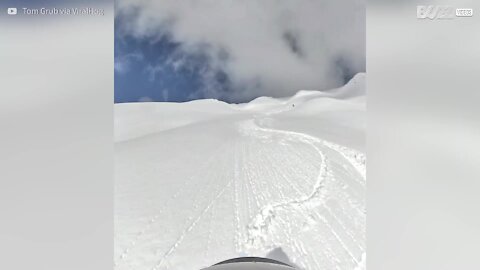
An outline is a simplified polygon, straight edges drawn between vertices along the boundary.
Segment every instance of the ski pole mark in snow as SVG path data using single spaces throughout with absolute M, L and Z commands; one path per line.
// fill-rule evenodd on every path
M 192 231 L 192 230 L 198 223 L 201 219 L 210 209 L 214 204 L 217 199 L 223 195 L 223 194 L 232 183 L 231 179 L 226 186 L 222 189 L 208 205 L 209 206 L 205 207 L 192 223 L 190 224 L 186 230 L 184 230 L 180 236 L 167 252 L 166 252 L 162 258 L 152 269 L 152 270 L 156 270 L 160 267 L 162 266 L 165 261 L 178 247 L 182 242 L 188 233 Z
M 210 219 L 208 232 L 206 248 L 205 253 L 205 257 L 208 258 L 209 256 L 210 248 L 212 237 L 213 230 L 212 229 L 212 224 L 215 218 L 215 205 L 213 205 L 211 211 L 210 209 L 211 214 Z

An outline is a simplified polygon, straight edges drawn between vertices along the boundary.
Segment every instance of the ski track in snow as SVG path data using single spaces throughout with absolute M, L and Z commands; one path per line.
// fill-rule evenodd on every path
M 325 188 L 328 169 L 327 165 L 327 158 L 319 147 L 326 147 L 334 151 L 340 155 L 355 168 L 362 177 L 360 184 L 365 187 L 364 178 L 365 180 L 364 164 L 361 163 L 364 159 L 361 154 L 342 146 L 316 138 L 312 136 L 296 132 L 263 128 L 258 126 L 254 120 L 243 122 L 243 131 L 277 134 L 283 136 L 288 141 L 294 141 L 304 143 L 315 149 L 319 156 L 320 167 L 316 181 L 310 194 L 299 197 L 293 198 L 291 200 L 268 204 L 262 207 L 259 213 L 247 227 L 247 249 L 256 246 L 261 249 L 265 247 L 264 239 L 267 235 L 270 226 L 274 219 L 278 211 L 291 209 L 295 208 L 305 212 L 312 211 L 316 211 L 312 208 L 308 208 L 308 203 L 314 200 L 323 205 L 325 198 Z M 358 256 L 354 255 L 342 239 L 329 224 L 324 217 L 319 216 L 325 223 L 335 238 L 355 264 L 359 264 Z M 296 252 L 305 255 L 303 251 L 304 247 L 298 248 L 298 244 Z M 282 246 L 282 243 L 275 243 L 269 244 L 272 248 L 276 246 Z M 321 267 L 318 262 L 314 262 L 314 267 Z M 350 238 L 358 244 L 354 237 L 350 233 Z M 344 225 L 342 229 L 349 233 Z M 260 240 L 262 243 L 255 243 Z M 263 137 L 259 133 L 258 137 Z M 306 265 L 307 270 L 309 266 Z
M 133 162 L 133 155 L 143 147 L 142 139 L 118 143 L 116 174 L 116 197 L 115 270 L 199 269 L 229 258 L 241 256 L 264 256 L 275 248 L 281 248 L 300 269 L 363 269 L 365 258 L 365 156 L 358 151 L 306 134 L 262 125 L 281 111 L 274 113 L 250 113 L 229 122 L 228 126 L 235 135 L 212 151 L 192 162 L 195 170 L 183 172 L 182 162 L 168 162 L 168 153 L 159 152 L 158 163 L 154 162 L 157 157 L 153 154 L 149 158 L 158 168 L 145 171 L 139 177 L 135 173 L 135 166 L 123 166 Z M 171 170 L 179 172 L 183 178 L 173 182 L 165 182 L 164 175 L 154 175 L 167 167 Z M 170 145 L 169 137 L 160 132 L 150 139 L 161 144 Z M 198 154 L 193 148 L 189 154 L 192 159 Z M 203 133 L 203 125 L 198 125 L 197 130 Z M 138 187 L 143 183 L 148 187 Z M 144 182 L 137 184 L 139 178 Z M 146 189 L 147 195 L 141 195 Z

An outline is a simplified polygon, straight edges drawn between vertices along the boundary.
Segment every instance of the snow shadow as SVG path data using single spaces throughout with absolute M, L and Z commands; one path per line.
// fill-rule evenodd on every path
M 295 268 L 296 269 L 302 269 L 299 267 L 290 260 L 288 256 L 283 250 L 281 247 L 276 247 L 268 253 L 267 253 L 266 257 L 289 265 Z

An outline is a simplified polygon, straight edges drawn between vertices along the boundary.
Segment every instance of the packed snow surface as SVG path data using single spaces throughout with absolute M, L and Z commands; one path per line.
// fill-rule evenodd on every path
M 115 105 L 115 270 L 147 270 L 162 269 L 195 270 L 229 259 L 241 256 L 270 256 L 279 250 L 285 255 L 283 261 L 302 269 L 316 270 L 343 269 L 348 270 L 365 269 L 365 158 L 364 154 L 365 104 L 365 74 L 357 74 L 346 86 L 328 91 L 301 91 L 291 98 L 278 99 L 263 97 L 246 104 L 228 104 L 214 100 L 200 100 L 184 103 L 135 103 Z

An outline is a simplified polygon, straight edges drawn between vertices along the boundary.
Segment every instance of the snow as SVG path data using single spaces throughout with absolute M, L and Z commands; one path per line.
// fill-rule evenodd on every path
M 271 252 L 280 248 L 288 257 L 288 261 L 301 269 L 365 269 L 365 191 L 366 187 L 364 145 L 365 113 L 365 74 L 357 74 L 346 86 L 328 91 L 300 91 L 294 97 L 277 99 L 264 96 L 246 104 L 228 104 L 214 100 L 201 100 L 184 103 L 137 103 L 115 104 L 115 269 L 181 269 L 200 269 L 225 260 L 241 256 L 266 256 Z

